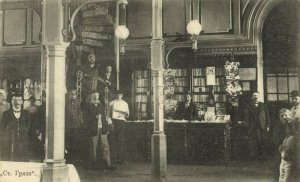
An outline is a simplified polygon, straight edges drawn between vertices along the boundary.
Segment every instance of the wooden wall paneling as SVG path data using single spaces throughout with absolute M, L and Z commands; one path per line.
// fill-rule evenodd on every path
M 233 0 L 232 7 L 233 5 L 232 14 L 233 12 L 232 18 L 233 16 L 233 33 L 236 34 L 241 34 L 241 0 Z
M 142 0 L 128 0 L 127 13 L 127 26 L 130 31 L 130 36 L 131 38 L 142 37 L 151 37 L 152 27 L 152 1 L 146 0 L 140 1 Z
M 26 11 L 27 16 L 26 19 L 26 43 L 27 46 L 31 45 L 32 39 L 32 15 L 33 13 L 31 9 L 27 8 Z
M 26 20 L 27 14 L 26 9 L 15 9 L 11 10 L 4 10 L 4 23 L 3 44 L 6 45 L 24 45 L 26 42 Z
M 3 44 L 2 45 L 3 41 L 3 34 L 4 36 L 3 29 L 3 19 L 4 21 L 3 14 L 3 10 L 0 10 L 0 48 L 2 48 Z
M 176 35 L 176 33 L 178 33 L 184 35 L 186 32 L 186 24 L 187 24 L 185 16 L 181 16 L 184 15 L 185 15 L 185 1 L 179 0 L 167 0 L 163 1 L 163 31 L 167 36 L 170 35 Z
M 40 37 L 41 39 L 41 18 L 38 13 L 33 10 L 32 11 L 32 15 L 31 19 L 32 25 L 31 23 L 32 32 L 31 30 L 32 36 L 31 34 L 32 39 L 31 40 L 31 44 L 40 44 L 41 42 Z
M 191 4 L 191 0 L 185 0 L 185 11 L 186 25 L 191 21 L 192 17 Z
M 204 33 L 228 33 L 232 30 L 233 26 L 232 15 L 232 0 L 226 0 L 218 1 L 216 4 L 216 1 L 206 0 L 201 0 L 201 22 L 203 26 Z

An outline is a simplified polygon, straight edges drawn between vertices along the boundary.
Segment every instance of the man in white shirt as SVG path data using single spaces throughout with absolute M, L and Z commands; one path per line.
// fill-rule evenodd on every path
M 116 93 L 116 99 L 111 102 L 110 102 L 109 106 L 108 115 L 108 121 L 111 121 L 114 127 L 114 131 L 110 131 L 109 137 L 110 139 L 111 152 L 112 160 L 113 160 L 118 163 L 122 163 L 124 159 L 123 160 L 123 156 L 124 150 L 123 152 L 124 140 L 124 127 L 126 119 L 129 115 L 129 111 L 128 104 L 122 99 L 123 95 L 121 91 L 118 90 Z

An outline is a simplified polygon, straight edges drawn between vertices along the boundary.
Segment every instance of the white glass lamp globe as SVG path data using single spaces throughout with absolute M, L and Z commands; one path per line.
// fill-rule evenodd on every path
M 202 26 L 199 22 L 199 20 L 192 20 L 188 23 L 187 28 L 187 32 L 192 35 L 199 35 L 202 29 Z
M 129 31 L 127 27 L 124 25 L 120 25 L 116 28 L 115 33 L 116 37 L 120 38 L 118 39 L 123 39 L 123 40 L 127 39 L 129 35 Z

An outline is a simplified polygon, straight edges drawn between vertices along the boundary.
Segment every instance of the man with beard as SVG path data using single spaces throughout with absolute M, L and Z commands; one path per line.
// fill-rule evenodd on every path
M 3 136 L 1 137 L 3 140 L 3 159 L 13 161 L 28 161 L 31 153 L 31 150 L 29 140 L 29 135 L 31 123 L 30 119 L 30 115 L 28 111 L 22 109 L 23 99 L 21 94 L 16 94 L 12 96 L 12 109 L 8 110 L 3 113 L 2 121 L 0 127 L 0 131 Z
M 88 56 L 88 64 L 86 65 L 81 66 L 80 70 L 81 70 L 83 74 L 82 87 L 82 95 L 83 105 L 88 104 L 90 101 L 92 92 L 97 90 L 98 81 L 99 82 L 103 83 L 101 84 L 106 84 L 104 80 L 100 77 L 100 73 L 99 69 L 96 64 L 96 58 L 94 53 L 90 53 Z
M 248 124 L 249 125 L 248 136 L 250 140 L 250 156 L 253 158 L 262 159 L 267 156 L 266 152 L 267 141 L 266 143 L 266 141 L 269 130 L 270 124 L 269 118 L 269 114 L 268 110 L 266 106 L 263 102 L 259 101 L 259 96 L 260 98 L 259 92 L 254 92 L 252 95 L 252 100 L 249 104 L 245 109 L 245 120 Z

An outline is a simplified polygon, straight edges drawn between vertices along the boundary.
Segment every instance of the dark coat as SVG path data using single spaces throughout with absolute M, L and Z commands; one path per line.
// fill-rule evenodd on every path
M 98 85 L 98 89 L 101 97 L 100 98 L 102 103 L 106 102 L 105 101 L 105 87 L 108 87 L 108 103 L 110 103 L 113 99 L 114 101 L 115 96 L 116 86 L 116 78 L 114 73 L 111 73 L 110 77 L 108 79 L 106 73 L 102 73 L 100 77 L 102 78 L 105 83 L 106 84 L 101 83 Z M 106 81 L 110 82 L 112 84 L 108 85 Z
M 175 119 L 178 119 L 193 120 L 197 119 L 198 113 L 196 105 L 192 102 L 190 103 L 189 107 L 185 108 L 185 104 L 186 103 L 182 102 L 178 104 L 175 114 Z
M 30 113 L 27 111 L 22 109 L 21 112 L 20 118 L 18 119 L 15 117 L 12 109 L 8 110 L 3 113 L 2 121 L 0 126 L 0 130 L 2 137 L 1 136 L 3 148 L 2 149 L 2 157 L 4 160 L 21 161 L 28 161 L 30 155 L 32 151 L 30 145 L 29 137 L 31 129 L 31 124 Z
M 267 127 L 270 127 L 269 113 L 267 108 L 265 104 L 261 102 L 258 102 L 258 106 L 255 106 L 254 102 L 251 102 L 245 109 L 245 121 L 247 122 L 249 129 L 249 134 L 254 133 L 254 130 L 261 129 L 259 130 L 266 131 Z
M 107 132 L 107 123 L 105 119 L 104 112 L 104 108 L 102 104 L 98 104 L 96 107 L 94 104 L 89 103 L 87 106 L 84 119 L 85 126 L 87 130 L 89 136 L 93 136 L 97 135 L 98 127 L 98 120 L 96 116 L 99 114 L 101 114 L 101 118 L 102 124 L 101 134 L 106 134 Z

